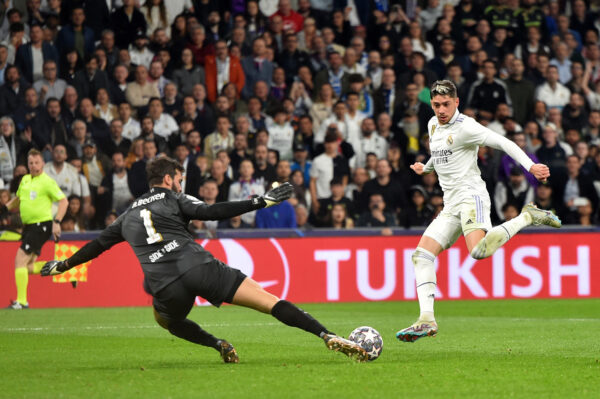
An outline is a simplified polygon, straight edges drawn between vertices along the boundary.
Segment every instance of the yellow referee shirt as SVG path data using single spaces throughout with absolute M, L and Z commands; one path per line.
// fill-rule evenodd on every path
M 23 177 L 16 194 L 20 201 L 20 213 L 23 224 L 33 224 L 52 220 L 52 203 L 60 200 L 65 197 L 55 180 L 54 180 L 45 173 L 43 172 L 39 175 L 33 178 L 30 173 Z

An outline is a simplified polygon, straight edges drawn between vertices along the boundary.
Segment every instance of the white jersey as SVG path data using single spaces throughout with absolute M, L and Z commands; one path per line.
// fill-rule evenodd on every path
M 477 164 L 477 158 L 479 146 L 489 146 L 504 151 L 528 170 L 534 163 L 515 143 L 490 130 L 477 122 L 472 118 L 462 114 L 457 110 L 449 122 L 444 125 L 440 125 L 436 116 L 432 117 L 428 123 L 431 157 L 425 166 L 425 172 L 435 171 L 438 176 L 440 185 L 444 193 L 444 200 L 445 206 L 454 206 L 468 200 L 472 200 L 474 196 L 478 196 L 490 205 L 490 200 L 485 183 L 482 179 Z

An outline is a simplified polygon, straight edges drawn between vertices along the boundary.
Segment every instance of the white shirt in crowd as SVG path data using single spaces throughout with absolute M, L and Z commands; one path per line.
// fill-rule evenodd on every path
M 132 141 L 139 136 L 140 136 L 141 132 L 141 128 L 140 123 L 136 120 L 132 118 L 130 118 L 127 122 L 123 124 L 123 129 L 122 136 Z
M 84 196 L 84 192 L 77 169 L 73 166 L 65 162 L 60 171 L 57 171 L 53 163 L 49 162 L 44 165 L 44 172 L 56 181 L 58 185 L 65 195 L 67 197 L 74 194 L 82 197 Z M 85 187 L 87 192 L 89 196 L 89 187 Z
M 323 153 L 314 158 L 310 171 L 310 178 L 315 178 L 317 199 L 327 198 L 331 196 L 330 183 L 334 176 L 334 168 L 333 159 L 325 153 Z
M 389 146 L 388 142 L 376 132 L 373 132 L 370 137 L 362 137 L 359 146 L 355 148 L 354 167 L 365 167 L 366 161 L 366 157 L 368 153 L 375 153 L 378 159 L 386 159 Z
M 133 195 L 130 191 L 128 183 L 128 175 L 125 173 L 122 178 L 113 173 L 113 189 L 112 208 L 119 212 L 125 209 L 130 204 L 133 199 Z
M 155 121 L 154 126 L 154 133 L 166 139 L 172 134 L 176 133 L 179 129 L 178 125 L 174 118 L 170 114 L 162 113 L 158 120 Z
M 548 108 L 558 108 L 562 109 L 569 101 L 570 95 L 570 91 L 565 86 L 558 82 L 557 82 L 554 91 L 547 81 L 536 88 L 535 98 L 537 101 L 541 101 L 545 103 Z
M 267 146 L 270 149 L 278 150 L 280 159 L 290 161 L 293 159 L 293 148 L 294 130 L 289 122 L 285 122 L 283 125 L 273 124 L 268 127 L 269 137 Z
M 264 184 L 262 180 L 255 180 L 253 179 L 249 181 L 237 181 L 231 184 L 228 195 L 228 201 L 238 201 L 250 199 L 254 195 L 262 196 L 265 192 Z M 254 226 L 256 211 L 252 211 L 241 215 L 241 219 L 246 223 Z

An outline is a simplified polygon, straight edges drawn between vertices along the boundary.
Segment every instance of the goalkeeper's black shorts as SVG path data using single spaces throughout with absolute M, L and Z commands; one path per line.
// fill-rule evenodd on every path
M 219 307 L 223 302 L 231 303 L 238 288 L 246 277 L 240 270 L 233 268 L 215 258 L 212 262 L 196 266 L 186 272 L 177 279 L 153 295 L 153 306 L 161 317 L 170 320 L 182 320 L 186 318 L 195 303 L 195 298 L 199 296 L 207 300 L 213 305 Z

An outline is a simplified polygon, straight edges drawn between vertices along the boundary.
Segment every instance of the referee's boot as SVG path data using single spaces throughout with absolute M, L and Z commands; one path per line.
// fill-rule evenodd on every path
M 354 342 L 334 334 L 327 334 L 322 337 L 328 349 L 338 352 L 342 353 L 358 362 L 366 362 L 368 359 L 368 355 L 365 349 L 364 350 L 361 346 Z
M 24 304 L 22 304 L 19 302 L 15 300 L 11 302 L 11 303 L 7 308 L 7 309 L 20 310 L 25 309 L 29 309 L 29 305 L 28 303 Z
M 239 358 L 235 349 L 230 343 L 225 340 L 219 340 L 217 344 L 219 345 L 219 351 L 224 363 L 239 363 Z

